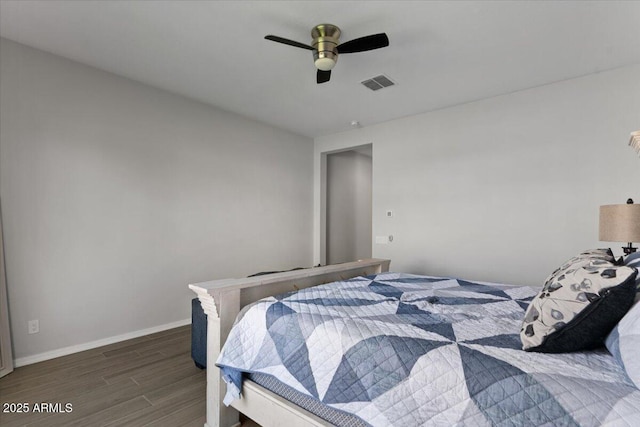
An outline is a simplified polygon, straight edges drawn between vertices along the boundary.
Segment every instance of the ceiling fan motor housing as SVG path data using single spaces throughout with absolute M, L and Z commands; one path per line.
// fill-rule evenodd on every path
M 313 40 L 312 45 L 314 49 L 313 54 L 316 68 L 323 71 L 330 71 L 335 65 L 338 58 L 338 52 L 337 47 L 339 43 L 339 39 L 341 32 L 337 26 L 329 24 L 320 24 L 312 29 L 311 34 Z

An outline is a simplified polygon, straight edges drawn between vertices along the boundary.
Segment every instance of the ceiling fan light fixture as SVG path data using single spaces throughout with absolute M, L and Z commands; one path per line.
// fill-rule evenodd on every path
M 322 24 L 312 28 L 311 35 L 313 39 L 311 46 L 315 49 L 313 55 L 316 68 L 322 71 L 330 71 L 336 65 L 338 58 L 338 52 L 337 47 L 339 43 L 339 38 L 341 33 L 339 27 L 329 24 Z
M 328 82 L 331 77 L 331 70 L 335 67 L 340 53 L 354 53 L 367 51 L 382 48 L 389 45 L 389 41 L 387 35 L 383 33 L 374 34 L 354 39 L 341 44 L 339 40 L 342 31 L 336 26 L 331 24 L 321 24 L 314 27 L 311 31 L 312 41 L 310 45 L 281 37 L 273 35 L 266 35 L 265 39 L 279 43 L 303 49 L 313 51 L 314 64 L 317 69 L 316 76 L 316 83 L 320 84 Z
M 320 57 L 322 58 L 317 58 L 315 61 L 315 65 L 318 70 L 327 71 L 333 69 L 336 63 L 337 62 L 333 59 L 328 57 Z

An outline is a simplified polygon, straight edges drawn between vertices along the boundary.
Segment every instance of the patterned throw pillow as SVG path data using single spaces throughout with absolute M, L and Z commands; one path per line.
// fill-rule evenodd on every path
M 607 261 L 612 263 L 616 263 L 613 253 L 609 247 L 605 249 L 593 249 L 584 251 L 568 260 L 555 270 L 545 279 L 544 286 L 547 286 L 548 283 L 552 281 L 563 272 L 573 265 L 582 261 L 586 262 L 597 259 Z
M 566 262 L 549 276 L 542 290 L 530 304 L 525 315 L 520 335 L 524 350 L 552 353 L 576 351 L 598 347 L 603 344 L 605 338 L 633 304 L 635 293 L 635 280 L 638 270 L 624 266 L 616 266 L 614 256 L 599 249 L 583 253 Z

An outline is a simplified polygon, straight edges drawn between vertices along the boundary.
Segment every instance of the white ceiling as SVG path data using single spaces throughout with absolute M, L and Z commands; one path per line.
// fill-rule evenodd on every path
M 608 69 L 640 63 L 640 1 L 512 1 L 298 1 L 0 1 L 0 36 L 232 111 L 312 138 L 349 129 L 353 120 L 363 126 L 550 83 Z M 387 32 L 391 46 L 380 50 L 341 56 L 328 84 L 317 85 L 311 52 L 262 39 L 268 33 L 310 44 L 310 28 L 325 21 L 339 26 L 343 32 L 341 42 L 378 32 Z M 383 73 L 398 84 L 374 93 L 358 82 Z

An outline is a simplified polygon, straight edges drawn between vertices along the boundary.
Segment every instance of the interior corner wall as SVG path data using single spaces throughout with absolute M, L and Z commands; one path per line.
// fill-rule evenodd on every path
M 321 153 L 367 143 L 373 143 L 373 236 L 394 235 L 391 244 L 373 244 L 373 257 L 390 258 L 393 271 L 456 277 L 524 285 L 540 286 L 547 275 L 564 261 L 585 248 L 612 247 L 620 256 L 622 243 L 598 242 L 599 205 L 623 203 L 630 197 L 640 201 L 640 158 L 627 144 L 630 132 L 640 128 L 640 64 L 573 79 L 320 138 L 315 139 L 315 205 L 319 207 L 320 181 L 319 173 Z M 317 212 L 314 218 L 314 257 L 318 257 L 319 219 Z M 394 217 L 387 218 L 384 211 L 393 209 Z
M 312 176 L 313 140 L 291 133 L 4 39 L 0 40 L 0 195 L 2 202 L 9 304 L 15 358 L 24 360 L 41 354 L 190 319 L 191 292 L 186 284 L 219 278 L 238 277 L 261 271 L 312 265 Z M 39 318 L 40 333 L 27 335 L 27 321 Z

